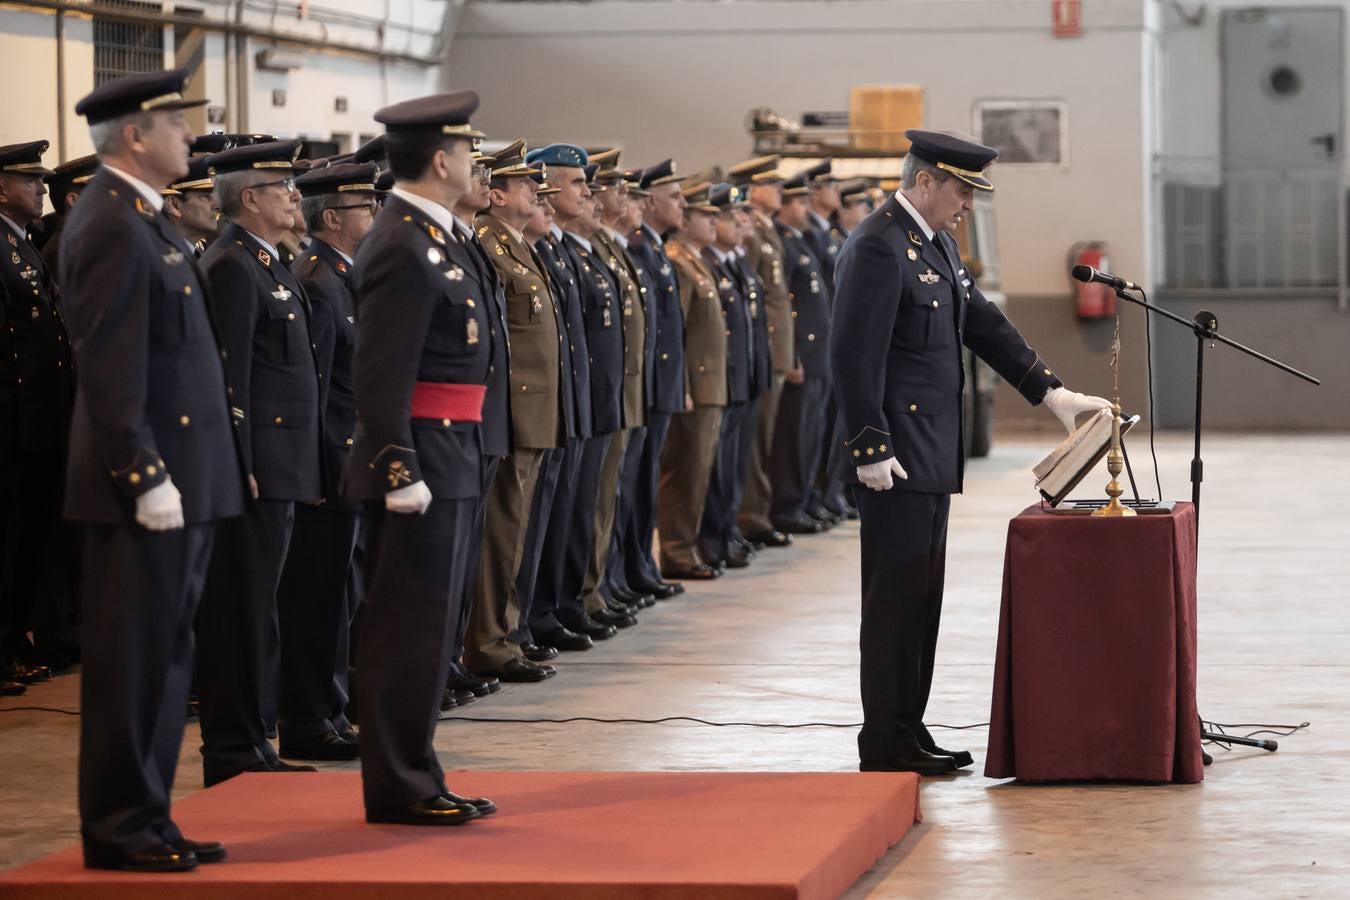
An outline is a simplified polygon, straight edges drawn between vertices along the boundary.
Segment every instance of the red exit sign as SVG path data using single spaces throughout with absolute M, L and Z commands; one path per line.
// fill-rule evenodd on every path
M 1081 0 L 1052 0 L 1052 32 L 1055 37 L 1062 38 L 1081 36 Z

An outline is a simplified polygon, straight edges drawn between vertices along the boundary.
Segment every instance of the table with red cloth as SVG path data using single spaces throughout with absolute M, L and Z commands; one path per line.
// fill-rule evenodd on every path
M 985 776 L 1033 781 L 1100 780 L 1195 783 L 1204 779 L 1196 696 L 1196 513 L 1191 503 L 1178 503 L 1171 513 L 1118 518 L 1055 514 L 1040 505 L 1029 507 L 1009 523 Z

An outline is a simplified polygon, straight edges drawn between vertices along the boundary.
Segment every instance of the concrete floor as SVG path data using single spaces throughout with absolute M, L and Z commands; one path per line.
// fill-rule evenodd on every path
M 924 782 L 924 820 L 856 885 L 849 897 L 1207 897 L 1254 891 L 1273 897 L 1350 897 L 1350 724 L 1344 716 L 1350 672 L 1345 650 L 1350 641 L 1350 529 L 1343 476 L 1350 439 L 1344 436 L 1230 436 L 1209 439 L 1200 561 L 1200 701 L 1204 716 L 1223 722 L 1314 723 L 1272 755 L 1254 749 L 1220 753 L 1204 784 L 1184 787 L 1018 786 L 970 774 Z M 565 656 L 559 676 L 540 686 L 516 686 L 456 712 L 477 718 L 643 718 L 690 716 L 730 723 L 858 722 L 856 647 L 858 574 L 856 525 L 850 524 L 782 551 L 767 551 L 754 566 L 645 612 L 639 627 L 585 654 Z M 692 724 L 524 724 L 453 721 L 441 726 L 437 743 L 448 769 L 854 770 L 855 729 L 714 727 Z M 1006 521 L 1034 499 L 1028 469 L 1052 443 L 1049 437 L 1006 439 L 968 471 L 967 493 L 953 504 L 945 620 L 929 723 L 976 724 L 987 721 Z M 75 840 L 76 718 L 47 713 L 11 712 L 0 718 L 0 866 L 21 862 Z M 1189 446 L 1184 435 L 1159 438 L 1165 497 L 1188 497 Z M 69 675 L 3 704 L 76 708 L 78 678 Z M 187 729 L 177 795 L 201 789 L 196 727 Z M 981 727 L 937 734 L 941 743 L 973 749 L 980 771 L 987 731 Z M 1103 560 L 1103 577 L 1128 577 L 1129 560 Z M 1139 475 L 1151 471 L 1142 435 L 1133 441 Z M 472 776 L 450 780 L 471 792 Z

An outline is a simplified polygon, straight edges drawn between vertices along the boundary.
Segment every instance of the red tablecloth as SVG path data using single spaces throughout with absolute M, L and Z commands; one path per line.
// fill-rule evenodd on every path
M 1204 779 L 1196 699 L 1196 513 L 1189 503 L 1179 503 L 1171 514 L 1114 519 L 1049 514 L 1037 504 L 1009 523 L 985 776 L 1039 781 L 1099 779 L 1194 783 Z

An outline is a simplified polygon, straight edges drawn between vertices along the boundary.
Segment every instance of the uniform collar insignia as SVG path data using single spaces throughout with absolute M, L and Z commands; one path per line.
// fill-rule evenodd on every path
M 423 223 L 431 239 L 441 246 L 445 246 L 446 242 L 444 234 L 438 227 L 430 223 Z
M 486 225 L 481 225 L 477 230 L 477 234 L 480 238 L 484 236 L 489 232 L 490 228 Z
M 12 231 L 7 231 L 7 235 L 8 241 L 12 247 L 18 247 L 18 241 L 15 235 Z
M 142 215 L 148 218 L 152 218 L 154 215 L 154 211 L 144 201 L 141 197 L 138 196 L 134 198 L 134 204 L 137 211 Z
M 348 270 L 347 264 L 342 260 L 336 260 L 335 266 L 338 272 L 342 274 L 346 274 Z
M 923 242 L 921 236 L 911 230 L 912 231 L 908 231 L 908 238 L 913 243 L 921 246 Z
M 272 259 L 266 250 L 260 248 L 258 251 L 257 257 L 260 263 L 265 267 L 271 268 L 270 267 Z

